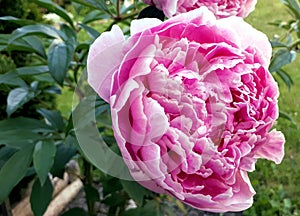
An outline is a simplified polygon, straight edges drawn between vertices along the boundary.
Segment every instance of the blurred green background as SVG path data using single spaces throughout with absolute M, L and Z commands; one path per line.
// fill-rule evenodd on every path
M 297 126 L 285 119 L 280 117 L 275 127 L 284 133 L 286 138 L 285 149 L 285 156 L 283 161 L 279 166 L 271 162 L 263 160 L 259 160 L 256 166 L 257 170 L 249 175 L 257 193 L 253 207 L 246 211 L 244 215 L 277 215 L 275 210 L 279 210 L 280 215 L 300 215 L 300 133 L 299 129 L 300 123 L 300 60 L 298 55 L 296 60 L 292 63 L 284 67 L 285 71 L 290 75 L 294 83 L 290 90 L 279 78 L 274 76 L 279 83 L 280 92 L 279 103 L 280 110 L 289 114 L 295 121 Z M 280 36 L 285 34 L 285 31 L 281 31 L 275 26 L 269 24 L 279 20 L 287 21 L 292 19 L 290 14 L 286 7 L 278 0 L 259 0 L 255 11 L 245 20 L 258 29 L 266 34 L 271 39 L 276 35 Z

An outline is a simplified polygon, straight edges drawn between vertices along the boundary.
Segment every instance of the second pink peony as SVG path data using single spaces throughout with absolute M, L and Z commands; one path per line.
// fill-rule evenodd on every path
M 257 0 L 184 0 L 143 0 L 143 2 L 147 4 L 152 5 L 163 11 L 167 17 L 171 17 L 178 14 L 187 12 L 198 8 L 202 6 L 206 6 L 209 10 L 213 12 L 217 18 L 222 18 L 232 16 L 237 16 L 245 18 L 254 10 Z

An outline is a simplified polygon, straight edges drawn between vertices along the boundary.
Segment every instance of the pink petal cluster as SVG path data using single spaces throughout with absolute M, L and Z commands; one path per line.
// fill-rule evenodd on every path
M 205 7 L 176 16 L 164 22 L 154 19 L 134 20 L 131 25 L 131 36 L 126 40 L 119 26 L 114 26 L 110 32 L 103 33 L 91 46 L 88 58 L 88 79 L 90 84 L 103 99 L 110 103 L 114 134 L 123 157 L 134 179 L 152 191 L 171 194 L 182 201 L 198 209 L 215 212 L 238 211 L 244 210 L 252 205 L 255 192 L 246 173 L 254 170 L 257 158 L 265 158 L 279 164 L 283 157 L 284 136 L 281 132 L 271 129 L 278 115 L 277 99 L 278 95 L 278 86 L 268 71 L 271 54 L 271 48 L 266 36 L 253 28 L 238 17 L 218 19 Z
M 163 11 L 166 16 L 169 17 L 182 13 L 196 9 L 202 6 L 206 6 L 214 13 L 217 18 L 222 18 L 232 16 L 239 16 L 244 18 L 248 16 L 254 9 L 257 2 L 257 0 L 143 0 L 143 2 L 147 4 L 152 5 Z

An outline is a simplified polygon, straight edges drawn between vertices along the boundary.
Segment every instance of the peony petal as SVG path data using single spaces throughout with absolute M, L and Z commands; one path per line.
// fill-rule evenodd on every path
M 280 164 L 284 156 L 284 147 L 285 139 L 283 134 L 282 133 L 282 132 L 277 131 L 274 129 L 267 135 L 268 141 L 263 145 L 259 149 L 255 154 L 256 157 L 259 158 L 263 158 L 274 161 L 276 164 Z
M 141 32 L 156 26 L 160 25 L 162 22 L 161 20 L 154 18 L 142 18 L 144 19 L 133 20 L 131 21 L 130 30 L 130 34 L 133 35 L 134 35 Z
M 91 46 L 89 52 L 87 61 L 88 81 L 93 88 L 105 101 L 109 101 L 112 79 L 113 75 L 118 68 L 121 62 L 123 57 L 122 50 L 124 42 L 124 36 L 122 30 L 116 25 L 114 25 L 110 32 L 105 32 L 101 34 L 99 38 L 97 38 Z
M 257 5 L 257 0 L 249 0 L 247 1 L 246 2 L 246 3 L 244 7 L 243 8 L 242 6 L 240 11 L 237 15 L 244 18 L 248 16 L 252 11 L 254 11 L 256 3 Z
M 160 10 L 163 10 L 164 14 L 169 18 L 173 17 L 173 16 L 197 9 L 204 6 L 209 8 L 209 10 L 213 12 L 217 18 L 223 18 L 231 16 L 236 16 L 245 17 L 254 10 L 257 0 L 222 0 L 224 1 L 216 0 L 143 0 L 144 3 L 154 6 Z
M 228 18 L 220 19 L 216 24 L 223 37 L 228 39 L 229 41 L 233 41 L 243 49 L 248 49 L 246 48 L 252 47 L 256 48 L 258 59 L 262 60 L 263 66 L 268 67 L 269 65 L 272 53 L 272 48 L 267 36 L 263 33 L 255 29 L 249 24 L 245 23 L 242 18 L 238 17 L 230 17 Z M 229 32 L 228 29 L 231 29 Z

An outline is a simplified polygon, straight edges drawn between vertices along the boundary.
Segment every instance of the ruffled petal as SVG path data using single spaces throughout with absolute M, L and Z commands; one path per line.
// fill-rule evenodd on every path
M 118 68 L 122 60 L 123 56 L 122 50 L 125 39 L 122 30 L 116 25 L 114 25 L 110 32 L 105 32 L 101 34 L 99 38 L 97 38 L 91 46 L 89 52 L 87 61 L 88 81 L 93 88 L 105 101 L 109 101 L 112 79 L 113 75 Z

